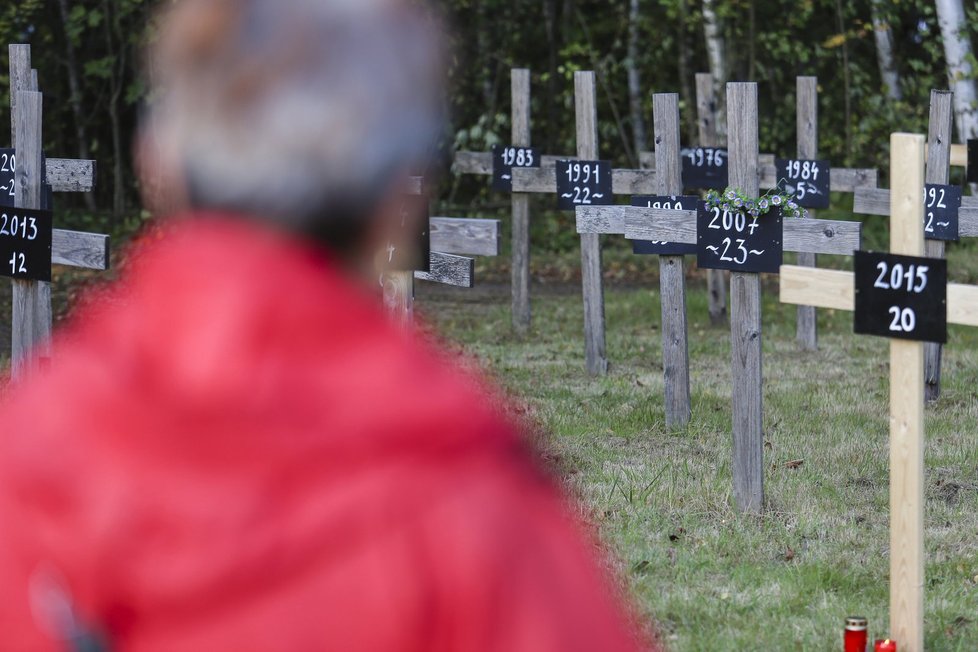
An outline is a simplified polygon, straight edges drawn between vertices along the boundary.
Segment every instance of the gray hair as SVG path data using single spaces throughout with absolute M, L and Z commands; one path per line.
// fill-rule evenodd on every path
M 333 214 L 359 218 L 370 211 L 397 178 L 429 159 L 443 118 L 441 42 L 431 16 L 410 0 L 181 0 L 165 17 L 159 40 L 150 51 L 149 72 L 155 88 L 144 129 L 150 130 L 165 159 L 182 169 L 195 207 L 228 209 L 277 220 L 292 228 L 306 231 Z

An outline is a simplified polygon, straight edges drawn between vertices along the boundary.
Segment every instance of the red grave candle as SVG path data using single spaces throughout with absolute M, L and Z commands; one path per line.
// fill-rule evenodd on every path
M 868 640 L 867 619 L 863 617 L 847 617 L 846 622 L 844 636 L 844 652 L 866 652 Z
M 896 642 L 889 639 L 881 640 L 875 640 L 875 647 L 874 652 L 897 652 L 897 646 Z

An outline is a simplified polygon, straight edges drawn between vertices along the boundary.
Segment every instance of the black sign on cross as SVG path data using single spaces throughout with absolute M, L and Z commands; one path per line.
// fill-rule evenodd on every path
M 13 277 L 12 370 L 15 377 L 27 375 L 39 361 L 47 358 L 52 320 L 50 285 L 44 279 L 50 279 L 50 263 L 103 270 L 109 266 L 109 236 L 54 229 L 48 212 L 42 211 L 45 183 L 55 192 L 89 192 L 94 185 L 95 162 L 60 159 L 44 159 L 42 152 L 42 94 L 38 91 L 37 72 L 31 69 L 30 45 L 9 45 L 11 93 L 12 142 L 15 153 L 15 208 L 6 213 L 8 234 L 16 218 L 20 239 L 10 251 L 9 268 L 0 261 L 0 275 Z M 45 253 L 47 241 L 51 246 Z M 11 241 L 19 240 L 10 234 Z M 45 246 L 37 245 L 41 239 Z

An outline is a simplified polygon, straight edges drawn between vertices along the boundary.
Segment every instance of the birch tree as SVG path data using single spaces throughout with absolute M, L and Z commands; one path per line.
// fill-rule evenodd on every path
M 959 139 L 964 140 L 978 137 L 978 97 L 972 64 L 974 58 L 971 44 L 967 31 L 966 19 L 962 0 L 936 0 L 937 13 L 948 69 L 948 76 L 951 89 L 954 93 L 954 110 Z
M 902 99 L 902 94 L 899 82 L 899 75 L 894 57 L 891 29 L 885 13 L 885 6 L 883 0 L 872 0 L 871 10 L 877 56 L 881 79 L 888 99 L 898 101 Z
M 726 112 L 722 109 L 725 105 L 725 85 L 728 78 L 727 73 L 725 43 L 714 0 L 703 0 L 703 16 L 705 43 L 708 57 L 710 72 L 713 76 L 717 98 L 720 105 L 718 109 L 717 131 L 721 139 L 725 139 L 726 131 Z
M 639 25 L 640 15 L 639 0 L 630 0 L 628 46 L 626 66 L 627 70 L 628 91 L 634 144 L 636 154 L 648 150 L 647 143 L 646 128 L 642 108 L 643 93 L 638 64 L 639 48 Z

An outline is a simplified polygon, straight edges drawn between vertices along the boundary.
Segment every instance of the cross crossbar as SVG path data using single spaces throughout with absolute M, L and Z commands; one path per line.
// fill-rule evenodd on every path
M 695 244 L 697 240 L 696 210 L 674 210 L 623 206 L 579 207 L 577 213 L 577 232 L 587 232 L 624 235 L 628 239 L 665 241 L 680 244 Z M 786 219 L 783 223 L 784 240 L 783 245 L 785 251 L 841 255 L 849 255 L 861 245 L 861 222 L 814 219 Z

